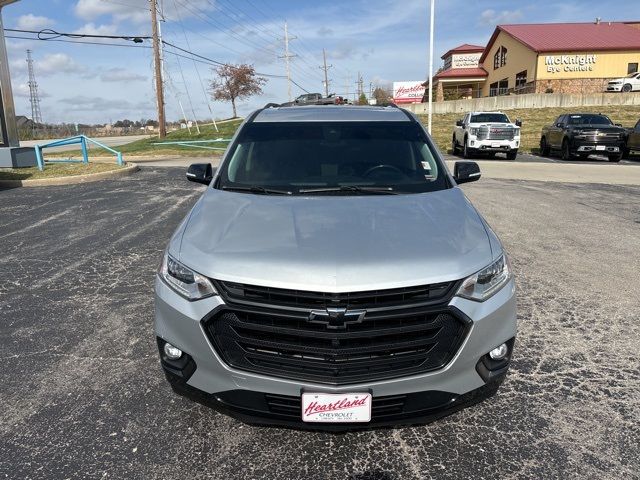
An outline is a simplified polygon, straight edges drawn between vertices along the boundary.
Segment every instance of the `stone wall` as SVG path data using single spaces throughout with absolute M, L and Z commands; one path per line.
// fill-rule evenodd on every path
M 619 93 L 598 91 L 598 93 L 573 94 L 569 93 L 536 93 L 477 98 L 464 100 L 456 100 L 437 102 L 433 102 L 433 112 L 437 114 L 450 113 L 464 113 L 472 111 L 488 111 L 530 108 L 573 107 L 615 105 L 640 105 L 640 92 Z M 418 114 L 426 114 L 428 109 L 427 103 L 419 103 L 402 105 L 400 106 Z
M 581 79 L 549 79 L 535 81 L 535 93 L 554 93 L 581 94 L 600 93 L 606 90 L 607 84 L 610 78 L 585 78 Z

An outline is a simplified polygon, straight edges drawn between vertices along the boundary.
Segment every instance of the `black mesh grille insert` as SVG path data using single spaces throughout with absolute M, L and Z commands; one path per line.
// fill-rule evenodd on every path
M 229 305 L 227 309 L 220 312 L 204 321 L 205 330 L 216 350 L 227 364 L 238 369 L 280 377 L 331 384 L 339 384 L 402 376 L 434 370 L 445 366 L 455 355 L 467 332 L 467 325 L 445 306 L 397 309 L 367 313 L 359 323 L 347 324 L 341 329 L 330 329 L 321 323 L 311 323 L 307 312 L 261 307 Z
M 338 293 L 317 292 L 285 289 L 257 286 L 228 282 L 216 281 L 216 285 L 220 293 L 230 302 L 267 304 L 265 305 L 305 308 L 339 307 L 372 309 L 403 305 L 436 303 L 451 295 L 456 282 L 450 282 L 393 289 L 377 290 L 360 292 Z

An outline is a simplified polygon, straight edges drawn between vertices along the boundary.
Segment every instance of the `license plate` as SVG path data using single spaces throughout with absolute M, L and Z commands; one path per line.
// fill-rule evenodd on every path
M 606 148 L 606 146 L 602 145 L 597 145 L 596 148 L 597 151 L 604 151 Z
M 502 145 L 499 144 L 501 143 L 495 142 L 491 144 L 491 147 L 494 148 L 498 148 Z
M 370 422 L 371 416 L 372 395 L 369 393 L 361 393 L 326 394 L 328 393 L 302 393 L 302 420 L 305 422 L 324 423 L 341 423 Z

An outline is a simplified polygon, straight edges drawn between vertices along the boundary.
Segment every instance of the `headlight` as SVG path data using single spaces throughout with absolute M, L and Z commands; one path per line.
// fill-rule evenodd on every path
M 520 128 L 515 128 L 514 131 L 514 135 L 515 137 L 520 136 Z
M 166 252 L 158 273 L 163 280 L 174 290 L 179 294 L 191 301 L 196 300 L 215 295 L 217 295 L 217 292 L 209 279 L 204 276 L 197 273 L 177 261 Z
M 512 277 L 512 273 L 510 263 L 505 253 L 499 259 L 487 267 L 465 279 L 455 295 L 477 301 L 483 301 L 489 298 L 500 290 Z
M 470 135 L 472 135 L 477 136 L 478 132 L 479 129 L 477 127 L 473 127 L 469 129 Z

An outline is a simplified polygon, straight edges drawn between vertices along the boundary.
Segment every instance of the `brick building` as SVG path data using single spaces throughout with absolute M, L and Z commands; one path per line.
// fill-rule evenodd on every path
M 434 77 L 434 84 L 436 101 L 454 98 L 465 98 L 524 93 L 592 93 L 605 91 L 607 82 L 612 78 L 622 77 L 639 70 L 640 58 L 640 22 L 602 22 L 597 20 L 591 23 L 524 24 L 497 26 L 486 47 L 465 44 L 450 50 L 442 56 L 445 65 Z

